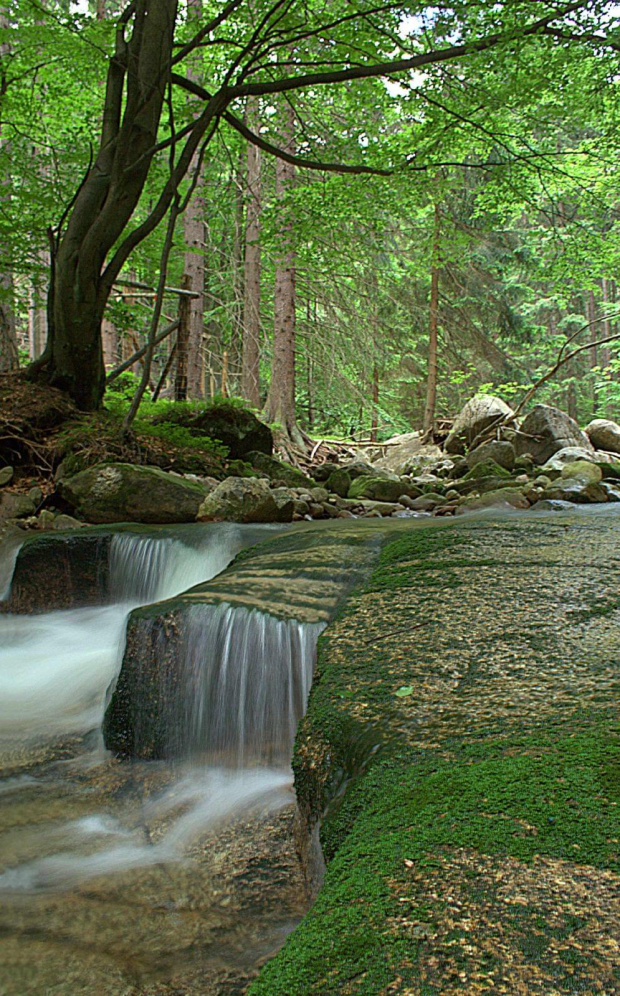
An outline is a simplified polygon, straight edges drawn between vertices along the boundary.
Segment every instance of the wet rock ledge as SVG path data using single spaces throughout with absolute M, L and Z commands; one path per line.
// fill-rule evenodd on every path
M 388 539 L 371 578 L 351 595 L 320 639 L 318 665 L 306 717 L 298 733 L 293 761 L 304 840 L 319 834 L 327 866 L 324 883 L 310 913 L 248 991 L 251 996 L 366 996 L 493 993 L 570 996 L 577 992 L 614 994 L 620 987 L 620 802 L 619 761 L 620 534 L 617 515 L 603 509 L 595 513 L 567 513 L 560 519 L 463 520 L 406 531 Z

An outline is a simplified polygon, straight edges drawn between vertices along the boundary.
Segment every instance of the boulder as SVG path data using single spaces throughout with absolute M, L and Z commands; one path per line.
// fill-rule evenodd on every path
M 202 411 L 188 410 L 167 412 L 154 421 L 159 423 L 168 422 L 184 426 L 194 435 L 204 435 L 220 442 L 227 447 L 230 459 L 245 459 L 250 452 L 256 451 L 270 455 L 273 450 L 273 435 L 269 426 L 260 421 L 249 409 L 228 404 L 211 405 Z
M 527 499 L 520 490 L 512 488 L 503 488 L 498 490 L 489 492 L 478 497 L 472 497 L 467 499 L 455 509 L 455 515 L 461 515 L 469 511 L 480 510 L 496 507 L 511 507 L 517 509 L 529 509 L 529 503 Z
M 332 473 L 341 469 L 339 465 L 332 461 L 327 461 L 313 468 L 313 476 L 316 481 L 321 482 L 326 482 Z
M 515 451 L 513 446 L 510 442 L 493 440 L 484 443 L 469 452 L 466 458 L 468 467 L 471 469 L 483 462 L 490 460 L 501 467 L 509 471 L 513 470 L 515 463 Z
M 558 475 L 566 465 L 578 461 L 585 461 L 596 462 L 597 456 L 594 450 L 576 446 L 570 446 L 563 448 L 555 453 L 544 465 L 539 471 L 543 474 L 547 474 L 553 477 Z
M 579 480 L 588 483 L 598 484 L 602 479 L 602 470 L 595 464 L 585 460 L 580 460 L 574 462 L 565 464 L 561 472 L 560 480 L 569 478 Z
M 566 501 L 579 504 L 590 503 L 600 503 L 609 501 L 606 491 L 600 483 L 593 483 L 575 478 L 561 478 L 551 484 L 549 488 L 545 489 L 541 496 L 543 500 L 553 500 Z
M 14 470 L 12 466 L 8 465 L 0 468 L 0 487 L 3 487 L 11 483 L 14 474 Z
M 539 404 L 530 411 L 524 420 L 516 437 L 515 443 L 517 454 L 530 453 L 537 464 L 544 464 L 557 452 L 568 447 L 577 447 L 591 453 L 593 448 L 586 434 L 581 431 L 577 423 L 566 413 L 555 407 Z
M 532 507 L 537 511 L 566 511 L 572 509 L 572 503 L 567 501 L 552 499 L 544 499 L 539 501 Z
M 380 478 L 362 476 L 353 481 L 348 493 L 349 499 L 366 499 L 381 502 L 398 502 L 399 498 L 407 489 L 400 480 L 393 481 Z
M 5 492 L 0 495 L 0 522 L 9 519 L 25 518 L 34 514 L 36 510 L 34 502 L 27 495 Z
M 399 474 L 405 473 L 410 466 L 420 467 L 431 462 L 436 462 L 441 459 L 442 453 L 439 447 L 431 444 L 423 444 L 420 432 L 411 432 L 395 436 L 386 441 L 385 448 L 381 457 L 375 461 L 373 466 Z
M 364 460 L 358 459 L 342 464 L 342 469 L 346 470 L 352 481 L 361 476 L 366 476 L 388 478 L 390 477 L 390 472 L 385 471 Z
M 620 425 L 610 420 L 604 419 L 595 419 L 586 426 L 585 432 L 595 449 L 620 454 Z
M 443 496 L 436 493 L 427 493 L 408 502 L 406 507 L 412 509 L 410 510 L 427 512 L 431 511 L 438 506 L 446 503 L 446 499 Z
M 608 501 L 616 503 L 620 502 L 620 488 L 607 481 L 601 482 L 601 486 L 607 495 Z
M 351 478 L 349 473 L 343 468 L 336 468 L 329 476 L 325 482 L 326 487 L 328 491 L 342 497 L 347 497 L 351 484 Z
M 230 521 L 247 523 L 291 521 L 295 508 L 295 497 L 290 494 L 290 502 L 284 498 L 284 489 L 270 489 L 267 481 L 258 479 L 229 477 L 219 484 L 204 500 L 197 511 L 196 517 L 198 521 Z
M 254 451 L 247 454 L 247 459 L 255 470 L 260 471 L 265 474 L 273 481 L 283 482 L 285 486 L 293 488 L 313 487 L 315 482 L 301 471 L 282 460 L 258 451 Z
M 451 454 L 463 454 L 479 434 L 500 420 L 513 414 L 512 409 L 500 398 L 488 395 L 482 395 L 473 398 L 466 404 L 457 417 L 449 434 L 444 444 L 445 451 Z
M 497 463 L 492 459 L 484 459 L 486 460 L 475 463 L 463 478 L 464 481 L 481 480 L 487 478 L 494 478 L 506 479 L 510 478 L 510 472 L 505 468 Z
M 166 472 L 154 467 L 119 463 L 112 463 L 93 466 L 71 477 L 62 479 L 58 484 L 58 492 L 87 522 L 96 523 L 129 522 L 152 523 L 194 522 L 199 508 L 207 493 L 207 489 L 200 484 Z

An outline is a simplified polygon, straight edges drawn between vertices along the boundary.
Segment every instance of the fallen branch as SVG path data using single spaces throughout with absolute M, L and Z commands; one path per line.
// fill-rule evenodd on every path
M 126 360 L 110 372 L 106 378 L 106 385 L 108 385 L 116 379 L 121 374 L 144 356 L 149 347 L 149 343 L 147 343 Z M 168 325 L 156 336 L 152 344 L 153 346 L 157 345 L 178 328 L 179 322 L 177 318 Z

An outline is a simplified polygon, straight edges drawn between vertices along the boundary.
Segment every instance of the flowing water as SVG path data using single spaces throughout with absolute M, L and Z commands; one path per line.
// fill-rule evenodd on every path
M 320 625 L 304 625 L 240 608 L 201 605 L 192 610 L 181 644 L 178 687 L 166 689 L 171 762 L 117 761 L 103 750 L 101 727 L 105 705 L 121 665 L 127 617 L 132 608 L 171 597 L 218 574 L 242 547 L 266 536 L 268 528 L 220 526 L 179 530 L 177 535 L 116 534 L 109 552 L 110 604 L 32 616 L 0 615 L 0 764 L 6 777 L 0 779 L 0 935 L 0 993 L 10 996 L 41 992 L 55 996 L 241 992 L 256 961 L 278 945 L 303 912 L 302 894 L 291 841 L 292 795 L 288 765 L 295 727 L 305 708 Z

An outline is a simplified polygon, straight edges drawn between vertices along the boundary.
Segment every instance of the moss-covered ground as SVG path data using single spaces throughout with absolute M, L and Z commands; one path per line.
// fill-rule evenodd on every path
M 367 582 L 353 594 L 320 640 L 318 668 L 308 712 L 298 734 L 294 762 L 300 809 L 308 829 L 321 819 L 321 841 L 327 864 L 324 884 L 310 913 L 250 988 L 251 996 L 442 996 L 484 994 L 620 994 L 620 728 L 618 702 L 620 532 L 614 515 L 576 515 L 564 518 L 471 522 L 411 530 L 386 541 L 378 565 Z

